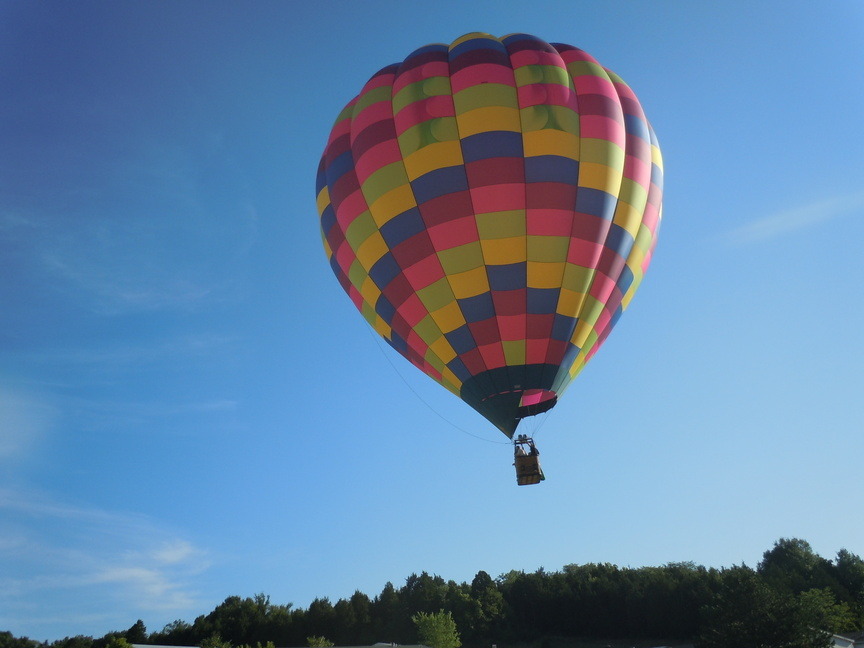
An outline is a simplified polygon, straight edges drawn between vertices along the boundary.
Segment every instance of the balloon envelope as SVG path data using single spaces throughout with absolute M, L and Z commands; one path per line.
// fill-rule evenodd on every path
M 451 43 L 426 45 L 376 73 L 337 118 L 318 169 L 317 198 L 325 250 L 340 284 L 371 326 L 414 365 L 469 404 L 510 437 L 521 417 L 549 409 L 602 344 L 635 292 L 652 257 L 661 216 L 662 162 L 656 138 L 634 93 L 621 79 L 580 49 L 519 33 L 500 38 L 472 32 Z

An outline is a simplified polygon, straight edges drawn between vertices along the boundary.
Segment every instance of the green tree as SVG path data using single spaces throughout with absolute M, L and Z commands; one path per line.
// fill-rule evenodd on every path
M 334 627 L 336 621 L 336 617 L 333 606 L 327 597 L 314 599 L 310 604 L 305 616 L 306 629 L 310 636 L 314 636 L 323 635 L 324 632 L 331 632 Z
M 261 594 L 257 594 L 253 597 L 242 598 L 238 596 L 229 596 L 206 617 L 205 627 L 210 626 L 207 635 L 216 634 L 232 644 L 238 646 L 244 644 L 253 645 L 257 642 L 264 641 L 270 638 L 262 635 L 266 620 L 272 609 L 268 596 Z
M 131 644 L 125 637 L 121 636 L 112 636 L 108 641 L 105 648 L 131 648 Z
M 850 605 L 856 620 L 856 627 L 864 630 L 864 560 L 845 549 L 841 549 L 838 553 L 834 565 L 834 570 L 838 581 L 845 590 L 845 595 L 842 596 L 841 600 L 845 599 Z
M 765 552 L 757 570 L 767 583 L 776 589 L 796 595 L 808 589 L 830 587 L 835 590 L 839 585 L 834 575 L 834 566 L 827 560 L 815 553 L 807 541 L 795 538 L 782 538 L 775 543 L 773 548 Z
M 470 586 L 464 582 L 460 584 L 450 579 L 447 584 L 448 589 L 443 608 L 450 612 L 457 627 L 461 629 L 462 638 L 483 639 L 484 644 L 486 638 L 477 632 L 480 609 L 479 603 L 472 597 Z
M 40 646 L 39 642 L 30 639 L 26 637 L 15 637 L 11 632 L 3 631 L 0 634 L 0 648 L 37 648 Z
M 803 613 L 810 621 L 813 626 L 822 629 L 835 633 L 840 633 L 846 631 L 853 631 L 857 629 L 857 619 L 847 602 L 838 603 L 834 595 L 829 588 L 822 589 L 812 589 L 801 593 L 798 598 Z
M 504 600 L 503 596 L 492 579 L 487 572 L 481 570 L 475 576 L 471 583 L 469 592 L 474 605 L 470 610 L 467 627 L 461 626 L 473 640 L 493 638 L 493 630 L 501 627 L 504 614 Z
M 417 633 L 420 643 L 436 648 L 459 648 L 461 642 L 458 630 L 450 612 L 446 612 L 442 609 L 437 613 L 431 613 L 419 612 L 411 617 L 417 629 Z
M 149 640 L 152 644 L 177 646 L 192 645 L 199 643 L 193 637 L 193 626 L 186 621 L 178 619 L 165 625 L 161 631 L 155 632 L 150 635 Z
M 92 648 L 94 644 L 94 640 L 92 637 L 83 635 L 78 635 L 74 637 L 68 637 L 52 642 L 51 647 L 54 648 Z
M 858 556 L 845 549 L 841 549 L 838 553 L 835 562 L 835 572 L 839 581 L 847 590 L 853 598 L 860 594 L 864 594 L 864 561 Z
M 345 599 L 339 599 L 333 607 L 333 620 L 330 631 L 335 640 L 338 645 L 343 646 L 351 645 L 353 642 L 354 629 L 356 625 L 356 618 L 353 607 L 349 601 Z
M 219 634 L 213 634 L 201 641 L 201 648 L 233 648 L 231 642 L 223 639 Z
M 310 648 L 331 648 L 335 644 L 322 636 L 311 636 L 307 638 L 307 643 Z
M 833 645 L 829 633 L 813 625 L 814 618 L 795 596 L 771 587 L 749 568 L 742 566 L 724 571 L 721 586 L 714 600 L 704 609 L 702 629 L 696 643 L 697 648 L 829 648 Z
M 141 619 L 140 619 L 125 632 L 125 639 L 131 644 L 143 644 L 147 642 L 148 634 L 145 625 Z
M 349 602 L 353 611 L 354 623 L 352 630 L 352 643 L 362 645 L 370 645 L 375 641 L 374 634 L 372 612 L 372 603 L 367 595 L 357 590 L 351 597 Z
M 400 600 L 404 603 L 411 614 L 418 612 L 433 612 L 445 606 L 448 589 L 448 585 L 441 576 L 431 575 L 424 571 L 419 575 L 413 574 L 406 579 L 406 584 L 400 590 Z
M 391 582 L 388 581 L 378 596 L 372 601 L 371 610 L 374 630 L 379 641 L 405 643 L 410 641 L 411 621 L 400 595 Z

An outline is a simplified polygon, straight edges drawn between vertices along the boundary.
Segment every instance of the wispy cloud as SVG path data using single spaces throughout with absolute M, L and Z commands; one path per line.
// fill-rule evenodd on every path
M 847 216 L 857 211 L 864 210 L 864 191 L 859 193 L 847 194 L 809 203 L 777 212 L 752 221 L 729 232 L 728 239 L 734 243 L 743 245 L 771 239 L 799 230 L 815 226 L 834 219 Z
M 196 425 L 188 429 L 213 429 L 211 424 L 228 422 L 225 416 L 237 411 L 240 402 L 230 390 L 217 389 L 210 393 L 163 388 L 155 384 L 163 373 L 174 373 L 178 364 L 207 372 L 214 365 L 231 365 L 237 338 L 217 333 L 203 332 L 156 337 L 152 340 L 114 341 L 92 346 L 66 347 L 62 346 L 12 352 L 15 362 L 24 369 L 5 378 L 0 374 L 0 465 L 18 465 L 21 459 L 37 454 L 51 434 L 69 428 L 94 432 L 140 431 L 142 425 L 165 432 L 183 428 L 177 421 L 196 419 Z M 156 388 L 152 390 L 117 391 L 114 387 L 119 384 L 148 384 L 149 380 Z
M 27 619 L 50 617 L 67 632 L 86 618 L 120 619 L 124 623 L 139 616 L 141 611 L 166 611 L 180 615 L 194 609 L 200 603 L 195 580 L 211 566 L 207 552 L 147 516 L 71 504 L 31 494 L 0 488 L 0 606 L 0 627 L 20 626 Z
M 188 542 L 184 540 L 174 540 L 170 542 L 165 542 L 162 546 L 155 549 L 152 556 L 161 563 L 166 564 L 174 564 L 183 562 L 196 554 L 196 549 Z
M 84 398 L 73 399 L 68 397 L 63 403 L 66 409 L 66 414 L 81 427 L 98 432 L 111 432 L 116 434 L 119 429 L 134 435 L 144 428 L 152 428 L 155 421 L 162 421 L 160 428 L 163 434 L 176 434 L 181 433 L 175 423 L 178 418 L 187 416 L 196 418 L 199 422 L 203 418 L 210 420 L 219 420 L 224 424 L 224 417 L 237 409 L 237 401 L 227 399 L 223 400 L 167 402 L 161 401 L 122 401 L 106 400 L 102 401 Z M 214 424 L 206 427 L 208 434 L 213 434 L 220 424 Z M 183 434 L 196 434 L 184 428 Z
M 169 360 L 173 362 L 180 358 L 192 358 L 198 356 L 207 356 L 215 353 L 236 341 L 233 337 L 216 333 L 200 332 L 200 333 L 156 339 L 148 343 L 121 344 L 71 348 L 69 347 L 49 348 L 36 352 L 30 352 L 27 356 L 29 362 L 36 364 L 64 365 L 78 368 L 89 367 L 102 367 L 107 370 L 122 369 L 130 366 L 139 367 Z
M 75 184 L 13 210 L 0 206 L 0 250 L 14 252 L 17 272 L 28 275 L 33 288 L 55 298 L 73 299 L 79 307 L 103 315 L 174 310 L 193 310 L 215 299 L 230 299 L 238 276 L 237 265 L 245 262 L 258 237 L 257 211 L 248 189 L 240 179 L 216 135 L 201 143 L 182 146 L 169 142 L 140 141 L 131 147 L 132 152 L 109 166 L 99 163 L 84 165 Z
M 55 409 L 44 400 L 30 394 L 0 386 L 0 461 L 11 459 L 19 460 L 44 436 L 56 414 Z
M 160 310 L 168 308 L 191 308 L 209 296 L 214 288 L 189 277 L 175 275 L 190 270 L 174 263 L 168 263 L 163 267 L 154 267 L 153 263 L 134 258 L 134 254 L 124 254 L 108 257 L 82 253 L 74 254 L 67 251 L 61 253 L 54 252 L 42 254 L 42 262 L 50 274 L 93 298 L 91 308 L 102 314 L 111 315 L 126 312 L 140 312 Z
M 25 233 L 29 234 L 35 229 L 39 229 L 44 226 L 38 221 L 33 219 L 29 219 L 17 212 L 8 211 L 4 211 L 0 213 L 0 229 L 4 234 L 4 236 L 14 236 Z
M 125 589 L 134 591 L 139 599 L 145 599 L 141 606 L 149 609 L 159 609 L 170 610 L 191 608 L 195 602 L 195 598 L 178 583 L 173 582 L 163 569 L 134 566 L 115 566 L 104 569 L 94 576 L 93 584 L 108 584 L 117 585 Z

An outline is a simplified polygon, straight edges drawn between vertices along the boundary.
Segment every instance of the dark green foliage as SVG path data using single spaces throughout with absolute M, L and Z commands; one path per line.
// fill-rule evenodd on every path
M 40 643 L 25 637 L 16 638 L 9 631 L 0 631 L 0 648 L 38 648 Z M 81 648 L 89 648 L 89 644 L 88 646 Z M 90 643 L 92 643 L 92 639 L 90 639 Z
M 180 619 L 149 635 L 140 619 L 125 632 L 111 632 L 100 638 L 68 637 L 48 645 L 0 632 L 0 648 L 124 648 L 119 642 L 231 648 L 265 648 L 308 645 L 308 638 L 324 637 L 338 645 L 370 645 L 376 642 L 410 644 L 418 640 L 414 619 L 444 612 L 458 629 L 462 643 L 473 648 L 522 642 L 538 645 L 552 644 L 554 638 L 699 640 L 700 648 L 745 648 L 749 646 L 797 648 L 823 647 L 827 632 L 854 632 L 864 629 L 864 561 L 843 548 L 833 561 L 822 558 L 802 539 L 781 539 L 765 553 L 756 570 L 743 566 L 718 571 L 686 562 L 634 569 L 608 564 L 566 565 L 561 571 L 509 572 L 494 579 L 484 571 L 477 572 L 469 585 L 423 572 L 409 576 L 401 589 L 388 582 L 374 599 L 357 590 L 349 599 L 316 598 L 306 609 L 274 604 L 262 593 L 250 598 L 229 597 L 211 612 L 188 623 Z
M 845 549 L 841 549 L 838 553 L 835 562 L 835 570 L 837 579 L 841 586 L 845 588 L 850 595 L 854 593 L 861 594 L 864 590 L 864 559 L 852 554 Z
M 51 644 L 51 648 L 92 648 L 94 644 L 94 639 L 88 636 L 78 635 L 74 637 L 69 637 L 56 641 Z
M 333 607 L 328 598 L 315 598 L 311 603 L 306 613 L 305 620 L 307 629 L 311 635 L 322 635 L 325 633 L 330 633 L 334 629 L 336 617 Z
M 182 620 L 178 619 L 166 625 L 161 632 L 156 632 L 151 634 L 147 643 L 167 645 L 177 645 L 181 646 L 193 644 L 192 636 L 193 634 L 192 625 Z
M 855 627 L 864 628 L 864 560 L 842 548 L 838 553 L 835 562 L 835 571 L 842 594 L 838 592 L 838 600 L 849 604 L 851 612 L 855 620 Z
M 749 568 L 741 566 L 723 572 L 720 591 L 705 611 L 703 628 L 697 643 L 698 648 L 829 648 L 833 645 L 829 632 L 817 625 L 817 617 L 791 593 L 773 588 Z
M 833 562 L 816 554 L 805 540 L 784 538 L 777 541 L 771 550 L 765 552 L 757 570 L 767 584 L 779 591 L 797 596 L 811 590 L 828 591 L 833 598 L 835 604 L 841 606 L 846 605 L 851 620 L 838 621 L 837 626 L 850 625 L 860 629 L 864 624 L 864 560 L 844 549 L 840 550 Z M 845 616 L 843 612 L 836 613 Z
M 780 591 L 797 595 L 808 589 L 829 587 L 836 588 L 838 584 L 834 567 L 830 561 L 821 557 L 814 552 L 808 542 L 798 539 L 784 539 L 777 541 L 772 549 L 763 553 L 763 560 L 759 563 L 757 570 L 767 584 Z
M 146 643 L 148 635 L 145 624 L 140 619 L 125 632 L 125 638 L 129 644 L 139 644 Z
M 372 604 L 373 626 L 378 641 L 389 643 L 406 643 L 411 629 L 408 625 L 410 621 L 410 616 L 403 603 L 398 592 L 391 583 L 387 581 L 380 595 L 376 597 Z
M 608 564 L 567 565 L 562 572 L 548 573 L 541 570 L 532 574 L 511 572 L 499 578 L 499 590 L 502 594 L 506 617 L 513 635 L 523 641 L 531 641 L 539 635 L 554 636 L 617 638 L 624 637 L 662 637 L 676 639 L 692 638 L 698 629 L 699 611 L 711 598 L 716 589 L 717 571 L 685 563 L 677 563 L 658 568 L 624 569 Z
M 468 595 L 470 603 L 469 612 L 463 617 L 457 617 L 464 636 L 473 640 L 480 640 L 484 638 L 494 636 L 494 630 L 503 627 L 505 618 L 505 604 L 503 595 L 497 585 L 485 571 L 479 571 L 472 581 Z
M 348 602 L 349 609 L 345 611 L 345 616 L 349 618 L 351 622 L 346 625 L 349 638 L 361 645 L 371 645 L 376 642 L 373 624 L 372 602 L 367 595 L 359 591 L 355 591 Z M 345 642 L 340 645 L 346 645 Z

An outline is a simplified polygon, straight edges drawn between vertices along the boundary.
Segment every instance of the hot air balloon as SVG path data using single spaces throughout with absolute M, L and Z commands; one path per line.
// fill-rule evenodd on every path
M 549 410 L 603 343 L 636 292 L 651 259 L 661 218 L 662 160 L 656 137 L 633 91 L 620 78 L 579 48 L 518 33 L 499 38 L 483 33 L 470 33 L 449 44 L 430 44 L 374 74 L 336 119 L 317 172 L 317 200 L 324 248 L 341 286 L 369 324 L 403 357 L 459 397 L 512 439 L 521 418 Z M 516 451 L 531 440 L 517 435 Z

